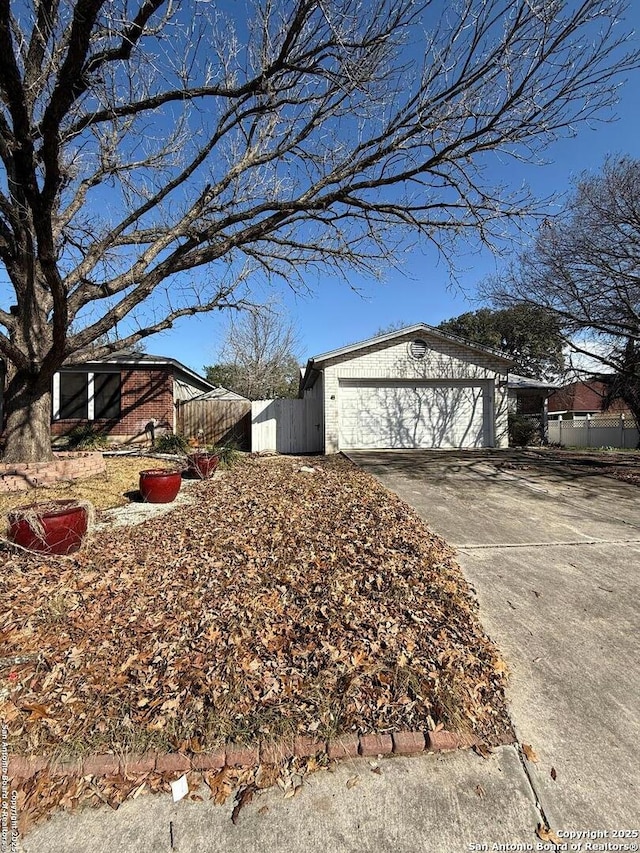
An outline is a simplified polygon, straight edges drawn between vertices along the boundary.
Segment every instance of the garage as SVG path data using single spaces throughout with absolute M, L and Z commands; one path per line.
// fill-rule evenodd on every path
M 300 396 L 309 410 L 318 411 L 314 421 L 323 435 L 324 453 L 354 450 L 397 449 L 473 449 L 508 446 L 508 373 L 512 362 L 500 352 L 473 344 L 422 323 L 406 327 L 320 354 L 309 359 L 301 373 Z
M 342 379 L 339 384 L 339 449 L 344 450 L 367 449 L 453 448 L 478 448 L 492 444 L 490 409 L 491 400 L 489 382 L 428 382 L 351 379 Z

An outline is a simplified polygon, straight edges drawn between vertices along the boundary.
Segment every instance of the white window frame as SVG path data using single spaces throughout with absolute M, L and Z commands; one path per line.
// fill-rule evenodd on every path
M 87 372 L 87 420 L 91 421 L 95 420 L 95 389 L 94 372 Z M 52 390 L 52 404 L 53 420 L 61 420 L 60 409 L 60 394 L 61 372 L 56 372 L 53 377 Z
M 87 375 L 88 408 L 87 416 L 90 421 L 95 420 L 94 380 L 94 373 L 90 371 Z
M 52 395 L 52 400 L 53 420 L 60 420 L 60 373 L 56 372 L 53 376 Z

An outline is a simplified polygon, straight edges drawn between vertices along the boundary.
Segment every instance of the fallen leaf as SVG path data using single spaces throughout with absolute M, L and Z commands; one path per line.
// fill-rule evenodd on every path
M 536 831 L 537 836 L 543 841 L 552 843 L 557 845 L 561 845 L 562 841 L 555 832 L 548 827 L 543 824 L 538 824 Z
M 492 753 L 490 748 L 486 746 L 486 744 L 480 742 L 473 745 L 473 751 L 480 756 L 485 759 L 489 759 Z
M 502 658 L 498 657 L 494 665 L 494 671 L 499 674 L 508 674 L 509 670 L 507 664 Z
M 358 784 L 360 780 L 360 776 L 358 775 L 354 775 L 347 780 L 346 785 L 348 789 L 351 789 Z
M 252 800 L 256 790 L 255 785 L 251 784 L 243 789 L 239 790 L 236 796 L 235 803 L 232 813 L 231 820 L 235 826 L 238 822 L 240 810 Z
M 478 784 L 475 789 L 476 794 L 481 798 L 485 797 L 486 793 L 483 787 L 479 784 Z
M 522 750 L 527 760 L 537 764 L 538 758 L 537 754 L 531 745 L 522 743 Z
M 30 720 L 37 720 L 50 717 L 51 715 L 47 706 L 36 703 L 25 703 L 19 709 L 23 711 L 30 711 Z
M 551 777 L 556 782 L 557 774 L 555 767 L 551 767 L 550 773 Z

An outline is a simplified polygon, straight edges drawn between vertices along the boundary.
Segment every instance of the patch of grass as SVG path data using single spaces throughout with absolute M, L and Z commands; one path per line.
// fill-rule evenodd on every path
M 86 479 L 59 483 L 54 486 L 34 488 L 25 491 L 0 493 L 0 516 L 5 517 L 8 511 L 33 503 L 52 500 L 76 500 L 89 501 L 98 510 L 124 505 L 130 501 L 126 494 L 138 488 L 139 471 L 150 468 L 172 467 L 169 462 L 142 456 L 136 457 L 106 457 L 106 472 Z
M 68 594 L 63 592 L 59 592 L 46 600 L 43 605 L 41 613 L 41 621 L 44 626 L 51 626 L 63 622 L 67 617 L 75 602 L 73 597 Z

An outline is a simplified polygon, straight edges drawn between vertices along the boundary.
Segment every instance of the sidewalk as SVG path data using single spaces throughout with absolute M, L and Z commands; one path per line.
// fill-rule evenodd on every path
M 50 822 L 36 826 L 20 844 L 22 853 L 157 853 L 174 850 L 178 853 L 289 853 L 442 853 L 461 853 L 496 843 L 537 843 L 535 829 L 540 817 L 516 747 L 504 745 L 486 760 L 467 750 L 439 756 L 429 755 L 413 758 L 390 758 L 376 762 L 381 772 L 374 773 L 368 759 L 360 758 L 339 763 L 333 772 L 321 771 L 307 778 L 296 796 L 285 800 L 277 787 L 263 792 L 241 810 L 237 825 L 231 823 L 232 798 L 222 807 L 209 801 L 173 803 L 169 795 L 144 796 L 124 803 L 115 813 L 106 807 L 72 814 L 57 814 Z

